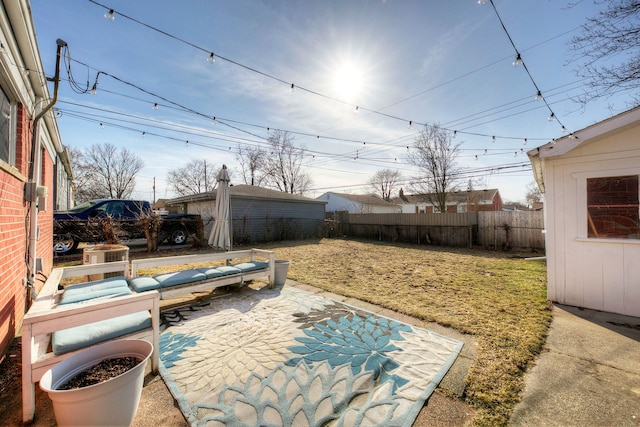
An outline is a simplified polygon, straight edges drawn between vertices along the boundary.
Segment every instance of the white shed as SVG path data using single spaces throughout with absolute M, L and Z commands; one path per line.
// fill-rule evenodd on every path
M 639 203 L 640 185 L 640 106 L 546 144 L 528 152 L 535 178 L 544 195 L 545 213 L 547 272 L 547 299 L 563 304 L 640 317 L 640 207 Z

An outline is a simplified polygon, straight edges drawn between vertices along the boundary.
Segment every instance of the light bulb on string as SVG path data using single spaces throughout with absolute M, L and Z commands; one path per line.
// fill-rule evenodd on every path
M 497 142 L 496 141 L 496 137 L 494 136 L 492 136 L 491 141 L 493 143 Z
M 207 59 L 207 61 L 211 64 L 215 62 L 215 56 L 213 52 L 212 51 Z
M 552 111 L 548 118 L 548 121 L 553 121 L 555 119 L 555 115 Z
M 95 95 L 97 91 L 97 83 L 98 82 L 94 83 L 91 90 L 90 89 L 90 94 L 93 95 Z
M 535 98 L 536 101 L 542 101 L 543 99 L 542 95 L 540 90 L 538 90 L 536 95 Z
M 488 151 L 487 149 L 484 149 L 484 153 L 482 154 L 487 155 Z
M 105 19 L 108 21 L 113 21 L 115 18 L 115 13 L 114 9 L 110 9 L 107 13 L 104 14 Z
M 523 63 L 520 53 L 517 53 L 516 57 L 513 63 L 513 66 L 516 67 L 521 66 Z
M 187 148 L 189 146 L 189 142 L 190 141 L 186 140 L 185 145 Z
M 103 123 L 100 123 L 99 126 L 100 129 L 104 129 L 104 127 Z
M 523 145 L 527 145 L 527 138 L 524 138 L 523 141 Z
M 217 120 L 215 116 L 214 116 L 212 120 L 212 122 L 215 126 L 217 124 Z
M 146 134 L 147 133 L 143 131 L 141 134 L 141 137 L 144 138 Z
M 359 113 L 359 106 L 355 106 L 355 108 L 353 112 L 355 114 Z
M 514 153 L 514 157 L 517 157 L 517 153 L 518 154 L 516 150 Z
M 452 138 L 456 138 L 457 134 L 457 130 L 454 130 L 453 133 Z
M 567 131 L 566 127 L 563 125 L 562 124 L 561 131 L 564 133 L 568 132 Z
M 155 110 L 159 109 L 158 108 L 158 103 L 154 103 L 153 107 L 151 107 Z
M 478 156 L 476 153 L 475 158 L 476 162 L 478 160 Z
M 412 121 L 410 120 L 408 124 L 408 129 L 412 129 Z
M 292 83 L 291 82 L 290 91 L 292 94 L 295 90 L 295 85 Z

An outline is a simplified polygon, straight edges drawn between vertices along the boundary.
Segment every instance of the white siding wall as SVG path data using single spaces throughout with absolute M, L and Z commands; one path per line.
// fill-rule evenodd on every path
M 546 227 L 547 266 L 548 274 L 548 298 L 559 303 L 640 317 L 640 239 L 603 239 L 587 238 L 586 178 L 640 174 L 640 126 L 584 145 L 559 158 L 549 158 L 544 160 Z

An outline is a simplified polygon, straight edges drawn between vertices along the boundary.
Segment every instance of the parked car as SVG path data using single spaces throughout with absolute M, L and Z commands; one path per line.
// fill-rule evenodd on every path
M 158 244 L 167 241 L 171 244 L 180 245 L 185 244 L 189 236 L 198 233 L 198 224 L 203 224 L 200 215 L 173 214 L 159 215 L 154 213 L 148 201 L 117 199 L 99 199 L 89 201 L 79 205 L 67 211 L 59 211 L 54 213 L 54 253 L 60 255 L 75 251 L 81 242 L 98 242 L 105 241 L 107 233 L 112 232 L 119 239 L 127 239 L 146 238 L 143 218 L 158 219 Z

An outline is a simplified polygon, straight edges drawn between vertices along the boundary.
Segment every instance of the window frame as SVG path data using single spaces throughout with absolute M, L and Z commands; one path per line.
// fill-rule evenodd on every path
M 0 165 L 5 168 L 12 167 L 17 167 L 16 163 L 17 159 L 17 108 L 18 104 L 12 96 L 10 96 L 10 92 L 6 91 L 3 85 L 0 83 L 0 96 L 4 96 L 7 100 L 9 105 L 9 125 L 7 147 L 8 154 L 7 159 L 0 158 Z M 0 120 L 2 120 L 1 116 Z
M 609 169 L 599 171 L 571 173 L 571 176 L 577 180 L 577 211 L 577 234 L 576 239 L 579 241 L 601 242 L 614 241 L 629 243 L 640 243 L 640 239 L 628 237 L 589 237 L 588 228 L 589 227 L 588 220 L 587 185 L 587 179 L 594 178 L 620 177 L 624 176 L 637 175 L 640 182 L 640 168 L 634 167 L 629 168 Z

